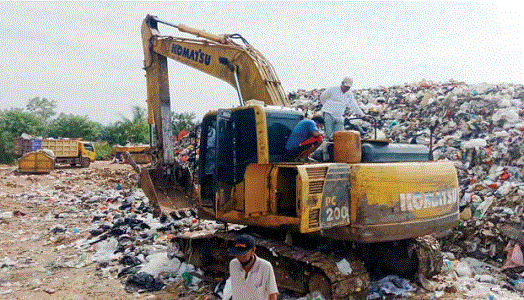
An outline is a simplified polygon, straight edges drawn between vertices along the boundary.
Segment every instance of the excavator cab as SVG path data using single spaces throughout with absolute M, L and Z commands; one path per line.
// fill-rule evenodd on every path
M 294 126 L 303 118 L 300 112 L 288 109 L 256 105 L 247 106 L 230 109 L 220 109 L 215 113 L 211 113 L 205 116 L 202 122 L 200 149 L 199 174 L 200 196 L 201 205 L 205 207 L 215 207 L 219 210 L 223 210 L 230 202 L 231 191 L 234 186 L 242 183 L 245 179 L 246 168 L 251 164 L 264 164 L 285 162 L 285 144 Z M 219 198 L 217 203 L 217 194 Z

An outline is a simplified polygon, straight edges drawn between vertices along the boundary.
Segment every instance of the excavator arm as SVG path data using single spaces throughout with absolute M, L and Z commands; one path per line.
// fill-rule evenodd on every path
M 161 20 L 154 16 L 147 15 L 142 24 L 142 36 L 144 55 L 144 68 L 146 72 L 147 87 L 148 121 L 150 125 L 155 124 L 157 142 L 154 148 L 154 166 L 142 172 L 142 187 L 150 199 L 157 203 L 171 203 L 170 207 L 176 207 L 180 208 L 190 206 L 192 186 L 191 175 L 179 165 L 174 156 L 174 149 L 172 137 L 171 108 L 171 102 L 169 94 L 169 80 L 167 58 L 172 59 L 227 82 L 235 88 L 241 105 L 252 99 L 264 102 L 269 105 L 290 106 L 287 96 L 272 66 L 262 54 L 238 34 L 224 35 L 216 35 L 181 24 L 177 25 Z M 186 38 L 161 35 L 158 29 L 159 23 L 177 28 L 180 32 L 189 33 L 197 38 Z M 242 40 L 242 44 L 236 43 L 236 39 Z M 161 208 L 156 205 L 158 212 Z M 164 197 L 168 199 L 159 200 Z

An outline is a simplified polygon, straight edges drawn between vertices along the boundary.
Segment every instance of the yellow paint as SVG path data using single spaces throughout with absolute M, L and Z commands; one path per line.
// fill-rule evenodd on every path
M 285 225 L 292 226 L 296 230 L 299 225 L 299 219 L 294 217 L 281 216 L 272 214 L 259 216 L 246 216 L 241 212 L 235 211 L 231 211 L 225 214 L 217 213 L 217 219 L 226 222 L 249 225 L 253 226 L 268 227 L 284 226 Z
M 255 112 L 255 119 L 257 139 L 257 146 L 258 164 L 269 164 L 269 149 L 267 133 L 267 128 L 266 115 L 264 110 L 261 105 L 249 105 L 253 108 Z
M 89 158 L 91 162 L 95 161 L 96 153 L 95 151 L 89 151 L 84 147 L 84 143 L 83 142 L 79 142 L 79 147 L 81 151 L 82 157 L 87 157 Z M 93 148 L 94 150 L 94 147 Z
M 95 157 L 96 153 L 93 151 L 89 151 L 83 146 L 86 142 L 70 139 L 43 139 L 42 142 L 42 148 L 52 150 L 56 157 L 88 157 L 91 161 L 95 161 Z
M 331 197 L 326 197 L 326 205 L 335 205 L 335 196 L 329 196 Z
M 29 152 L 24 155 L 20 158 L 18 162 L 19 166 L 18 171 L 24 173 L 47 173 L 51 172 L 54 168 L 54 158 L 41 151 L 32 151 L 34 152 Z
M 269 192 L 269 175 L 271 171 L 272 165 L 265 165 L 251 164 L 246 169 L 244 178 L 245 188 L 245 205 L 244 212 L 246 216 L 248 216 L 256 213 L 261 214 L 267 214 L 270 206 L 269 199 L 270 201 Z
M 370 205 L 390 207 L 392 212 L 399 207 L 400 194 L 411 193 L 439 192 L 458 189 L 458 183 L 455 168 L 451 162 L 412 162 L 410 163 L 357 164 L 351 166 L 351 219 L 352 223 L 357 222 L 357 214 L 360 205 Z M 443 207 L 441 206 L 418 209 L 410 211 L 419 218 L 427 218 L 442 215 L 444 211 L 452 210 L 453 206 L 448 205 Z

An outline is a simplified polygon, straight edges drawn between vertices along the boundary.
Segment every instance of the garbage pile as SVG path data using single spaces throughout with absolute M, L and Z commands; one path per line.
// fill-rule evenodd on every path
M 523 172 L 524 158 L 524 86 L 512 84 L 485 84 L 471 85 L 451 80 L 443 83 L 423 82 L 354 91 L 355 96 L 362 105 L 363 111 L 375 117 L 381 134 L 394 142 L 431 145 L 434 159 L 453 160 L 459 175 L 461 220 L 459 226 L 448 236 L 442 240 L 444 250 L 453 253 L 456 260 L 466 258 L 492 263 L 499 270 L 513 270 L 524 271 L 524 262 L 520 251 L 524 243 L 523 227 L 524 223 L 522 199 L 524 195 Z M 320 113 L 319 97 L 321 90 L 295 92 L 289 95 L 293 102 L 293 106 L 302 109 L 310 116 Z M 508 287 L 514 289 L 520 286 L 524 273 L 511 272 L 514 280 Z M 357 120 L 359 125 L 371 128 L 372 124 Z M 484 276 L 480 274 L 473 272 L 473 277 Z M 513 248 L 519 255 L 514 255 Z
M 458 171 L 461 188 L 461 207 L 464 219 L 460 228 L 478 227 L 483 223 L 487 226 L 481 236 L 488 236 L 491 232 L 494 237 L 501 237 L 501 231 L 494 231 L 503 223 L 517 225 L 522 223 L 519 199 L 524 195 L 524 186 L 521 182 L 524 163 L 524 85 L 504 84 L 485 84 L 471 85 L 451 80 L 449 82 L 437 83 L 424 81 L 396 86 L 354 91 L 355 97 L 362 105 L 363 110 L 377 119 L 383 134 L 394 142 L 430 145 L 431 140 L 434 158 L 454 161 Z M 293 106 L 307 111 L 308 115 L 320 114 L 319 96 L 322 90 L 305 91 L 301 90 L 289 94 Z M 497 249 L 496 253 L 503 253 L 504 245 L 497 245 Z M 374 127 L 371 123 L 359 121 L 365 127 Z M 478 245 L 486 245 L 485 237 L 480 239 Z M 490 222 L 498 225 L 489 226 Z M 346 110 L 346 118 L 350 116 Z
M 452 160 L 457 168 L 459 178 L 461 222 L 442 242 L 443 250 L 453 254 L 453 266 L 462 259 L 467 258 L 489 263 L 499 271 L 524 269 L 524 261 L 521 250 L 524 244 L 524 208 L 521 202 L 524 195 L 523 173 L 524 159 L 524 84 L 490 84 L 484 83 L 472 85 L 452 80 L 440 83 L 424 81 L 393 86 L 353 90 L 354 94 L 364 112 L 374 117 L 374 121 L 350 120 L 351 115 L 346 111 L 346 129 L 351 129 L 353 124 L 364 128 L 365 138 L 373 138 L 377 128 L 377 138 L 388 138 L 393 142 L 429 145 L 435 160 Z M 324 89 L 315 89 L 310 91 L 300 90 L 289 93 L 292 106 L 303 111 L 308 118 L 321 114 L 320 95 Z M 522 280 L 524 274 L 513 274 L 513 280 Z M 514 290 L 520 283 L 515 281 L 507 286 Z M 486 275 L 472 272 L 472 280 L 477 275 Z M 480 276 L 483 281 L 492 281 Z
M 98 206 L 92 220 L 92 226 L 89 230 L 90 236 L 83 245 L 94 247 L 93 261 L 99 263 L 103 273 L 114 274 L 119 278 L 123 279 L 126 289 L 131 292 L 157 291 L 164 287 L 166 281 L 170 282 L 179 281 L 185 278 L 192 278 L 191 272 L 197 272 L 194 267 L 181 261 L 172 253 L 168 253 L 169 243 L 168 235 L 164 232 L 176 228 L 193 229 L 198 226 L 190 223 L 197 219 L 190 218 L 189 210 L 187 215 L 180 213 L 175 220 L 171 217 L 160 220 L 153 218 L 148 203 L 147 199 L 139 188 L 130 190 L 107 190 L 98 196 L 91 198 Z M 191 280 L 191 285 L 197 284 L 198 277 Z
M 175 155 L 179 163 L 184 167 L 186 167 L 193 172 L 196 171 L 196 167 L 198 158 L 199 151 L 198 147 L 199 143 L 200 131 L 200 126 L 194 126 L 190 131 L 186 130 L 180 132 L 174 146 Z
M 20 222 L 24 224 L 35 222 L 48 225 L 48 231 L 36 231 L 30 237 L 13 236 L 14 240 L 33 240 L 46 239 L 45 247 L 54 247 L 56 254 L 55 259 L 47 263 L 45 268 L 50 275 L 55 270 L 63 268 L 86 268 L 95 265 L 98 277 L 119 279 L 129 293 L 157 292 L 167 285 L 178 285 L 178 296 L 185 296 L 194 299 L 191 295 L 200 295 L 209 287 L 200 283 L 203 272 L 180 259 L 182 256 L 170 241 L 172 234 L 220 226 L 214 222 L 197 220 L 193 211 L 182 211 L 159 220 L 153 217 L 147 199 L 140 188 L 122 188 L 119 183 L 108 189 L 78 190 L 73 192 L 69 189 L 59 189 L 7 195 L 29 206 L 40 206 L 42 212 L 42 216 L 26 215 L 20 211 L 0 211 L 0 222 Z M 25 261 L 18 261 L 6 256 L 0 262 L 0 270 L 7 272 L 11 269 L 25 264 Z M 88 224 L 80 224 L 78 220 L 86 220 Z M 51 290 L 47 293 L 52 294 L 56 290 Z

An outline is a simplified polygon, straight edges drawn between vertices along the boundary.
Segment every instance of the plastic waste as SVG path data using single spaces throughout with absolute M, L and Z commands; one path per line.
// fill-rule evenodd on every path
M 439 298 L 443 296 L 445 293 L 444 291 L 435 291 L 434 294 L 435 298 Z
M 521 244 L 517 242 L 513 241 L 509 241 L 504 250 L 506 253 L 506 259 L 502 268 L 503 270 L 505 269 L 509 269 L 517 267 L 521 267 L 524 266 L 524 256 L 521 248 Z
M 462 147 L 465 149 L 477 148 L 477 149 L 481 148 L 486 147 L 487 143 L 488 142 L 484 139 L 473 139 L 463 143 Z
M 226 282 L 223 289 L 223 294 L 222 299 L 225 300 L 230 300 L 232 297 L 231 285 L 231 281 L 229 277 L 226 281 Z
M 491 265 L 487 263 L 480 261 L 479 260 L 472 257 L 467 257 L 463 258 L 462 261 L 460 261 L 468 265 L 471 271 L 476 274 L 492 274 L 493 272 L 494 267 Z
M 134 256 L 131 254 L 126 254 L 128 255 L 124 255 L 120 261 L 120 264 L 127 266 L 136 266 L 142 264 L 142 262 L 138 257 Z
M 93 263 L 93 256 L 86 253 L 84 253 L 82 254 L 76 258 L 70 261 L 65 262 L 64 264 L 66 267 L 73 268 L 82 268 L 89 265 Z
M 405 297 L 408 296 L 409 292 L 414 291 L 414 289 L 411 285 L 409 280 L 401 278 L 397 275 L 389 275 L 381 279 L 370 284 L 369 293 L 368 299 L 380 299 L 388 295 L 401 296 Z
M 486 213 L 486 212 L 488 209 L 492 204 L 494 200 L 493 196 L 488 198 L 486 198 L 482 203 L 477 206 L 473 215 L 474 217 L 478 219 L 483 218 Z
M 475 275 L 474 279 L 480 282 L 490 283 L 494 283 L 496 282 L 495 278 L 491 275 L 487 274 L 483 274 L 479 275 Z
M 337 266 L 340 272 L 345 275 L 349 275 L 352 273 L 352 269 L 350 264 L 346 259 L 342 259 L 342 260 L 336 263 Z
M 467 263 L 460 261 L 462 262 L 458 262 L 455 266 L 455 268 L 454 270 L 459 277 L 472 277 L 473 273 L 471 269 Z
M 317 291 L 314 291 L 310 293 L 303 297 L 298 298 L 295 300 L 323 300 L 325 299 L 321 293 Z
M 191 273 L 187 272 L 183 272 L 181 275 L 184 280 L 184 284 L 187 286 L 191 286 L 193 282 L 193 275 L 192 277 Z
M 100 263 L 107 262 L 117 257 L 114 254 L 118 247 L 118 242 L 114 237 L 111 237 L 111 238 L 100 242 L 97 244 L 95 256 L 94 260 Z
M 144 291 L 151 292 L 160 290 L 164 287 L 164 283 L 160 280 L 156 278 L 149 274 L 143 272 L 139 272 L 133 275 L 128 278 L 125 284 L 128 291 L 133 292 L 139 292 Z
M 512 282 L 513 287 L 518 291 L 523 292 L 524 292 L 524 280 L 521 278 L 519 278 L 513 281 Z
M 452 269 L 453 264 L 450 260 L 446 259 L 443 259 L 443 264 L 442 271 L 443 273 L 447 273 L 451 271 Z
M 156 277 L 160 275 L 166 275 L 172 277 L 176 277 L 180 268 L 181 264 L 180 260 L 175 257 L 170 260 L 167 256 L 167 252 L 160 253 L 156 253 L 149 256 L 145 259 L 148 261 L 139 271 L 145 273 L 150 274 Z
M 0 212 L 0 220 L 4 219 L 8 219 L 13 218 L 14 214 L 12 213 L 14 212 L 8 211 L 4 212 Z

